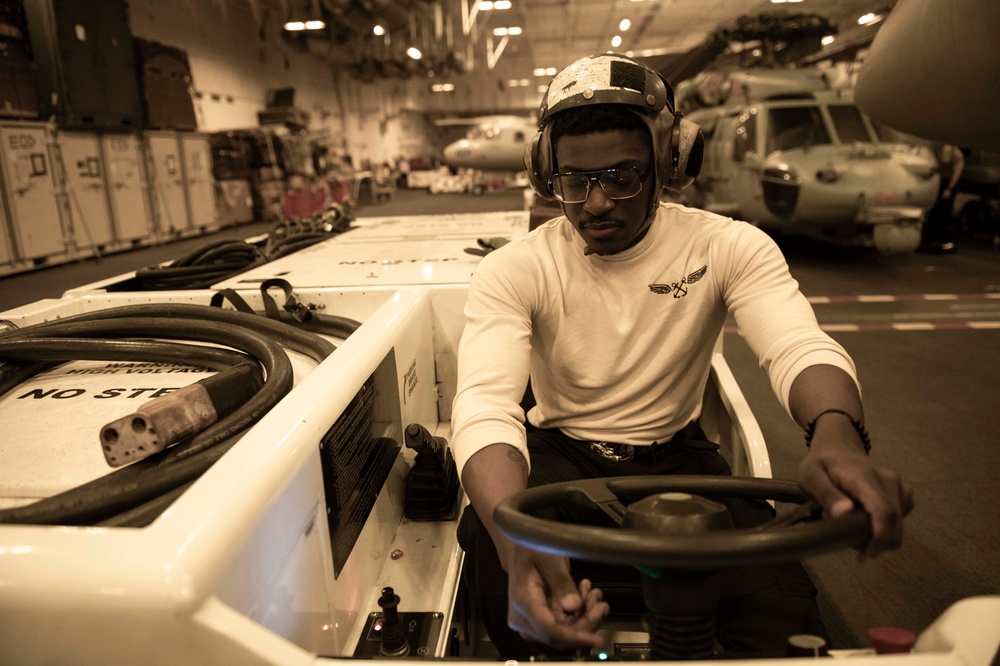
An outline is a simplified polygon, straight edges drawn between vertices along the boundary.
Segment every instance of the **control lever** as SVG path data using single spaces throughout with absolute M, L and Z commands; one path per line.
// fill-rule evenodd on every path
M 405 445 L 417 453 L 412 467 L 406 477 L 404 500 L 404 516 L 414 521 L 434 521 L 447 520 L 454 517 L 459 485 L 456 465 L 445 439 L 433 436 L 426 428 L 417 423 L 412 423 L 405 428 Z
M 384 587 L 378 602 L 383 611 L 383 618 L 381 633 L 380 655 L 387 657 L 404 657 L 409 654 L 410 648 L 403 625 L 398 612 L 399 596 L 395 594 L 392 587 Z

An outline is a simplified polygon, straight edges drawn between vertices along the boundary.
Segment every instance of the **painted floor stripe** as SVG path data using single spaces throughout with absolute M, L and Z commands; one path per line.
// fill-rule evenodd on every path
M 829 332 L 856 332 L 860 330 L 860 326 L 856 324 L 830 324 L 826 325 L 821 325 L 822 329 Z
M 904 322 L 902 323 L 896 323 L 892 324 L 892 327 L 897 330 L 905 331 L 928 330 L 934 330 L 938 326 L 928 322 Z
M 825 324 L 820 324 L 821 330 L 832 333 L 837 332 L 864 332 L 887 331 L 899 332 L 945 330 L 1000 330 L 1000 321 L 973 321 L 969 322 L 916 322 L 869 324 L 841 324 L 837 323 Z M 738 329 L 734 326 L 727 326 L 723 328 L 724 333 L 731 334 L 738 333 Z
M 907 294 L 893 295 L 881 294 L 826 296 L 816 296 L 806 297 L 811 304 L 858 303 L 874 303 L 920 301 L 954 301 L 977 300 L 1000 300 L 1000 293 L 976 293 L 972 294 Z

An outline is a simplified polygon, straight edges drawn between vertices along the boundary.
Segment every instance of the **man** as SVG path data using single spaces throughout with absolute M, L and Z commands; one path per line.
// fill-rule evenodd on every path
M 961 149 L 956 145 L 931 143 L 931 147 L 936 149 L 935 153 L 938 160 L 940 181 L 939 194 L 933 206 L 927 213 L 922 230 L 922 239 L 918 251 L 928 253 L 953 253 L 957 251 L 953 236 L 954 197 L 965 165 L 965 158 Z
M 776 245 L 754 226 L 658 200 L 662 186 L 677 190 L 692 179 L 700 161 L 697 128 L 673 113 L 670 89 L 656 73 L 622 56 L 607 54 L 578 61 L 554 77 L 542 103 L 539 133 L 526 149 L 525 163 L 535 190 L 558 199 L 565 214 L 485 256 L 471 281 L 459 358 L 458 390 L 453 409 L 453 448 L 470 504 L 460 526 L 467 580 L 480 605 L 490 635 L 503 657 L 523 658 L 551 646 L 560 650 L 601 645 L 596 630 L 609 611 L 601 590 L 586 579 L 575 582 L 567 559 L 521 548 L 502 536 L 493 521 L 493 509 L 502 499 L 529 486 L 583 477 L 665 473 L 729 474 L 728 467 L 697 424 L 713 347 L 729 311 L 770 377 L 774 391 L 796 421 L 808 430 L 811 445 L 797 473 L 801 486 L 831 517 L 843 516 L 858 503 L 870 513 L 874 532 L 861 557 L 900 546 L 903 516 L 913 507 L 910 487 L 893 472 L 870 462 L 854 365 L 841 347 L 821 331 Z M 717 625 L 717 640 L 730 654 L 779 650 L 789 633 L 821 632 L 812 586 L 800 565 L 740 569 L 727 583 Z M 769 507 L 748 501 L 739 508 L 738 527 L 770 519 Z M 529 378 L 536 403 L 525 412 L 521 404 Z

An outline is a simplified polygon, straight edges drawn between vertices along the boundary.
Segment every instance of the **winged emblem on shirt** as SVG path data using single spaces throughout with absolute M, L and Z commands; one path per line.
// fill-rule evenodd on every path
M 659 294 L 665 294 L 672 293 L 675 298 L 681 298 L 689 292 L 687 286 L 699 281 L 707 272 L 707 264 L 684 277 L 678 282 L 674 282 L 669 285 L 656 283 L 648 285 L 649 289 L 654 293 Z

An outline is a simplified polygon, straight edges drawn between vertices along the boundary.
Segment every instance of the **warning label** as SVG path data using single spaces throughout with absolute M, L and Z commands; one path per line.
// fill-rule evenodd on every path
M 27 498 L 17 503 L 25 503 L 31 499 L 50 495 L 112 472 L 101 451 L 99 433 L 104 425 L 134 412 L 145 402 L 171 393 L 213 374 L 214 370 L 202 367 L 146 362 L 75 361 L 67 363 L 29 379 L 0 396 L 0 500 L 10 505 L 12 498 Z

